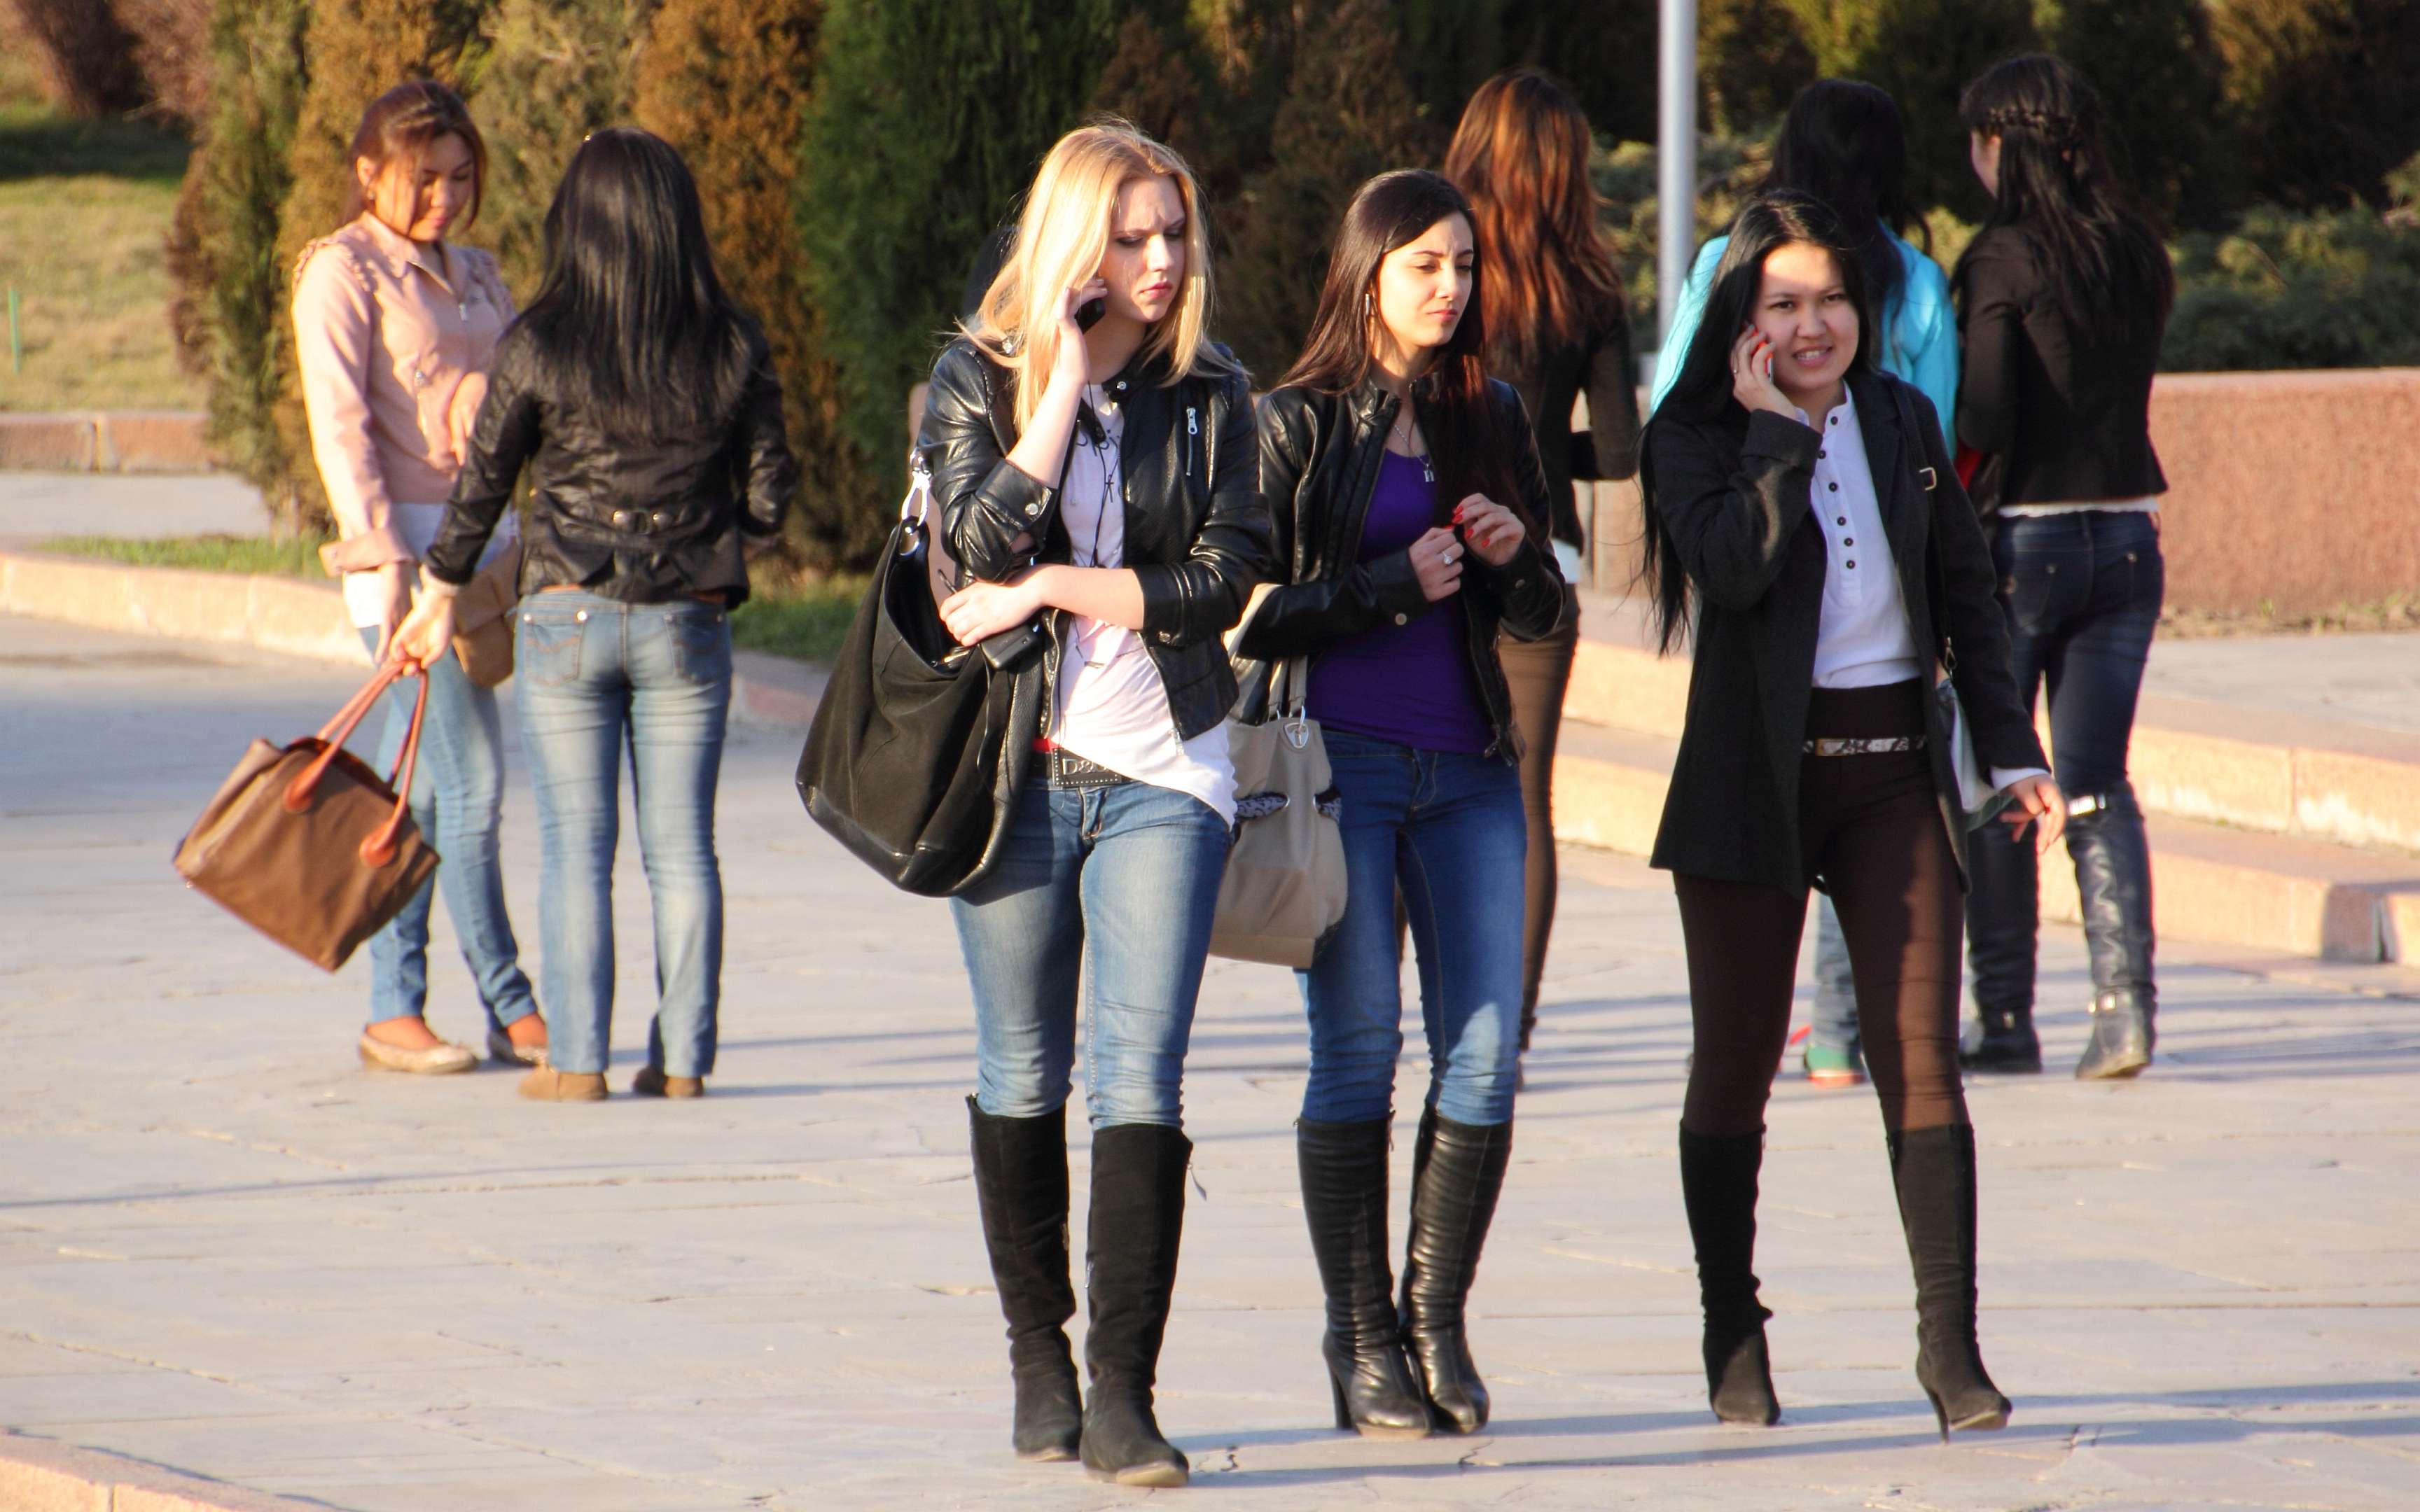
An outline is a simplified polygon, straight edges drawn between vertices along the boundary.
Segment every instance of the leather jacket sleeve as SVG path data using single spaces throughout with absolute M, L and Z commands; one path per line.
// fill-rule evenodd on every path
M 1761 409 L 1748 416 L 1745 436 L 1734 452 L 1720 443 L 1714 427 L 1677 419 L 1651 423 L 1646 437 L 1652 484 L 1649 498 L 1672 543 L 1678 562 L 1707 602 L 1733 610 L 1751 610 L 1764 598 L 1784 567 L 1792 541 L 1800 528 L 1814 529 L 1807 502 L 1820 438 L 1813 428 Z
M 1473 551 L 1465 558 L 1464 589 L 1488 594 L 1499 606 L 1501 629 L 1519 640 L 1537 640 L 1555 631 L 1567 607 L 1559 567 L 1549 550 L 1540 548 L 1542 533 L 1551 528 L 1551 507 L 1532 430 L 1518 396 L 1505 384 L 1495 384 L 1501 406 L 1502 434 L 1512 451 L 1514 483 L 1520 496 L 1509 505 L 1522 517 L 1526 534 L 1506 565 L 1495 566 Z
M 1218 421 L 1207 453 L 1209 509 L 1182 563 L 1134 564 L 1144 601 L 1143 632 L 1173 647 L 1218 640 L 1235 624 L 1253 587 L 1273 572 L 1269 511 L 1260 489 L 1254 416 L 1246 378 L 1238 372 L 1217 380 L 1221 402 L 1214 408 Z
M 945 539 L 953 556 L 974 579 L 1001 582 L 1032 562 L 1034 544 L 1046 539 L 1059 505 L 1059 490 L 1035 479 L 1008 460 L 993 421 L 995 406 L 1007 396 L 994 388 L 1008 377 L 965 338 L 953 341 L 935 364 L 918 444 L 931 472 Z
M 1920 421 L 1920 443 L 1937 480 L 1931 523 L 1943 602 L 1933 608 L 1935 618 L 1954 656 L 1952 679 L 1970 724 L 1979 764 L 1987 769 L 2050 768 L 2033 723 L 2021 700 L 2011 668 L 2011 651 L 2006 618 L 1997 597 L 1997 572 L 1976 513 L 1949 461 L 1937 415 L 1929 399 L 1918 392 L 1910 393 Z
M 1428 612 L 1430 607 L 1405 550 L 1354 565 L 1330 579 L 1302 582 L 1283 581 L 1267 595 L 1241 637 L 1235 652 L 1242 657 L 1271 661 L 1310 655 L 1341 639 L 1389 622 L 1402 623 Z M 1342 405 L 1329 407 L 1340 427 L 1323 434 L 1310 396 L 1299 390 L 1280 390 L 1263 400 L 1258 424 L 1260 489 L 1271 507 L 1278 568 L 1289 579 L 1301 554 L 1296 548 L 1296 533 L 1323 523 L 1301 517 L 1307 492 L 1316 501 L 1318 490 L 1309 486 L 1322 447 L 1351 444 L 1341 427 Z M 1328 501 L 1329 507 L 1344 507 L 1342 501 Z
M 481 554 L 508 503 L 523 466 L 536 446 L 541 432 L 539 401 L 530 383 L 526 345 L 510 332 L 497 352 L 488 397 L 480 409 L 468 451 L 437 534 L 424 560 L 426 573 L 435 579 L 458 586 L 471 582 Z
M 752 344 L 753 365 L 739 407 L 738 447 L 744 506 L 738 518 L 742 532 L 752 536 L 779 535 L 796 489 L 798 468 L 787 442 L 781 385 L 768 349 L 760 339 Z

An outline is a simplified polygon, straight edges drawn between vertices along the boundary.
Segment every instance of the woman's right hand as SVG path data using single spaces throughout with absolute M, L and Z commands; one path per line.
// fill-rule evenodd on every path
M 1463 569 L 1461 559 L 1464 548 L 1451 528 L 1432 528 L 1411 545 L 1406 550 L 1425 598 L 1433 605 L 1457 593 Z
M 432 593 L 422 597 L 391 638 L 380 659 L 382 663 L 390 659 L 403 663 L 414 673 L 421 672 L 450 651 L 454 637 L 454 601 L 450 594 Z
M 1771 344 L 1751 323 L 1735 340 L 1730 354 L 1735 398 L 1751 413 L 1761 409 L 1788 419 L 1797 419 L 1797 410 L 1772 381 L 1771 369 L 1774 355 Z
M 378 584 L 378 602 L 380 606 L 379 640 L 375 659 L 381 663 L 385 660 L 399 626 L 404 623 L 413 605 L 411 563 L 391 562 L 371 570 L 371 575 Z
M 1058 341 L 1048 383 L 1055 385 L 1066 381 L 1080 389 L 1089 379 L 1089 356 L 1084 332 L 1076 320 L 1075 312 L 1085 303 L 1108 296 L 1107 280 L 1096 277 L 1063 292 L 1058 313 L 1057 328 Z

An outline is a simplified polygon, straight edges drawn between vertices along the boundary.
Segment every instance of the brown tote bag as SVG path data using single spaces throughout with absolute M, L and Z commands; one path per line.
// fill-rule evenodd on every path
M 279 943 L 333 973 L 361 943 L 385 925 L 431 877 L 441 859 L 420 835 L 406 807 L 428 695 L 424 676 L 392 786 L 342 745 L 402 669 L 389 663 L 318 733 L 281 748 L 256 738 L 175 852 L 175 868 L 195 887 Z

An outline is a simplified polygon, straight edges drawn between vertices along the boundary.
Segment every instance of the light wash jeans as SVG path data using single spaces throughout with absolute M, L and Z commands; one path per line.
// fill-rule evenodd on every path
M 1513 1113 L 1523 983 L 1527 821 L 1517 767 L 1489 756 L 1429 751 L 1330 731 L 1324 739 L 1342 802 L 1340 817 L 1350 887 L 1346 914 L 1311 969 L 1296 973 L 1311 1028 L 1311 1065 L 1301 1117 L 1318 1121 L 1366 1122 L 1390 1115 L 1396 1065 L 1403 1048 L 1401 967 L 1394 907 L 1399 890 L 1416 954 L 1435 1107 L 1445 1118 L 1472 1126 L 1504 1124 Z
M 428 701 L 409 805 L 414 824 L 442 858 L 433 884 L 421 889 L 370 942 L 372 997 L 369 1024 L 424 1016 L 427 995 L 427 949 L 433 894 L 441 890 L 490 1028 L 499 1029 L 537 1011 L 529 980 L 518 963 L 518 946 L 506 909 L 498 851 L 504 754 L 496 693 L 472 682 L 450 654 L 429 669 Z M 376 765 L 382 774 L 391 769 L 401 748 L 419 691 L 417 679 L 399 679 L 383 697 L 387 713 Z M 375 656 L 379 631 L 361 629 L 365 647 Z
M 1809 1041 L 1814 1044 L 1846 1052 L 1854 1060 L 1862 1051 L 1853 969 L 1838 914 L 1829 893 L 1817 892 L 1818 908 L 1813 971 L 1815 989 Z
M 714 837 L 715 798 L 731 688 L 731 634 L 724 609 L 698 600 L 634 605 L 577 590 L 529 594 L 518 608 L 518 703 L 539 815 L 543 857 L 540 902 L 551 1066 L 567 1073 L 601 1073 L 609 1060 L 615 969 L 611 879 L 620 826 L 620 758 L 630 756 L 637 824 L 653 907 L 659 1008 L 649 1030 L 648 1062 L 672 1075 L 703 1077 L 714 1070 L 722 945 L 722 893 Z
M 994 1117 L 1031 1118 L 1055 1112 L 1070 1095 L 1080 972 L 1089 958 L 1089 990 L 1084 1000 L 1087 1103 L 1092 1128 L 1133 1123 L 1182 1127 L 1181 1077 L 1231 839 L 1218 812 L 1191 795 L 1133 780 L 1094 790 L 1053 790 L 1037 780 L 1019 797 L 1001 853 L 990 872 L 951 903 L 973 994 L 978 1039 L 977 1105 Z

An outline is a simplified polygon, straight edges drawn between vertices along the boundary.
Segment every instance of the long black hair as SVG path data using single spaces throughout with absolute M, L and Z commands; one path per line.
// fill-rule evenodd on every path
M 1745 420 L 1734 393 L 1730 350 L 1753 319 L 1767 258 L 1776 251 L 1794 243 L 1813 244 L 1829 252 L 1858 323 L 1858 339 L 1847 377 L 1874 372 L 1874 311 L 1862 266 L 1838 214 L 1823 200 L 1792 190 L 1761 193 L 1743 208 L 1730 229 L 1728 245 L 1713 275 L 1703 312 L 1677 378 L 1649 421 L 1641 447 L 1641 480 L 1646 501 L 1639 577 L 1649 591 L 1659 652 L 1672 650 L 1686 625 L 1688 606 L 1687 578 L 1659 511 L 1652 455 L 1656 428 L 1666 424 Z
M 658 136 L 635 128 L 615 127 L 593 133 L 573 155 L 546 216 L 547 271 L 540 291 L 518 322 L 533 344 L 549 390 L 617 434 L 651 439 L 718 422 L 732 413 L 750 373 L 754 327 L 729 301 L 716 271 L 695 182 L 677 151 Z
M 1473 228 L 1475 254 L 1470 298 L 1450 338 L 1435 352 L 1420 380 L 1429 408 L 1428 437 L 1437 474 L 1435 496 L 1441 518 L 1468 493 L 1481 492 L 1523 517 L 1528 512 L 1518 493 L 1497 407 L 1490 399 L 1484 356 L 1488 340 L 1477 262 L 1487 251 L 1476 245 L 1476 223 L 1466 197 L 1450 179 L 1427 170 L 1397 170 L 1371 178 L 1355 193 L 1337 232 L 1317 308 L 1303 351 L 1278 384 L 1334 394 L 1349 393 L 1366 380 L 1375 365 L 1375 344 L 1381 322 L 1374 306 L 1379 270 L 1386 257 L 1450 216 L 1459 216 Z M 1544 522 L 1526 521 L 1534 532 Z
M 1901 116 L 1890 94 L 1870 83 L 1823 78 L 1801 89 L 1789 107 L 1763 190 L 1795 190 L 1822 201 L 1835 211 L 1863 270 L 1870 306 L 1886 320 L 1906 273 L 1891 237 L 1922 227 L 1906 197 L 1907 145 Z M 1867 338 L 1880 344 L 1882 330 L 1874 325 Z
M 2064 61 L 2045 54 L 2025 54 L 1998 63 L 1969 84 L 1961 98 L 1961 116 L 1969 131 L 2001 139 L 1995 203 L 1984 227 L 2016 226 L 2037 243 L 2044 257 L 2055 299 L 2071 325 L 2115 325 L 2131 330 L 2146 316 L 2164 323 L 2174 300 L 2174 273 L 2169 258 L 2150 223 L 2133 205 L 2115 175 L 2105 133 L 2102 104 L 2097 91 Z

